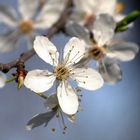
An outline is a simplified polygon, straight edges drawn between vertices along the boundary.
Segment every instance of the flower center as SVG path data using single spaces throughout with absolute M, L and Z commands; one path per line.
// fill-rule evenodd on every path
M 55 75 L 57 80 L 62 80 L 60 81 L 67 79 L 68 75 L 69 77 L 69 72 L 68 68 L 64 67 L 66 66 L 61 65 L 59 66 L 57 66 L 54 70 L 54 75 Z
M 88 27 L 88 26 L 92 25 L 92 24 L 95 19 L 95 15 L 93 14 L 87 14 L 85 17 L 84 22 L 85 20 L 85 24 L 84 25 Z
M 33 29 L 33 24 L 31 20 L 27 21 L 24 21 L 19 24 L 19 28 L 22 33 L 26 34 L 30 33 Z
M 104 57 L 105 53 L 105 51 L 103 47 L 94 46 L 90 51 L 89 49 L 89 56 L 94 59 L 96 60 L 100 60 Z
M 116 13 L 120 13 L 123 12 L 125 6 L 124 5 L 122 2 L 118 2 L 116 5 L 116 10 L 115 8 Z

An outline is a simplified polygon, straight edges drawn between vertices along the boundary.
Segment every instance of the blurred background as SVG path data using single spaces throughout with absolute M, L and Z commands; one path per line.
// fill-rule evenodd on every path
M 5 88 L 0 90 L 0 139 L 3 140 L 39 140 L 66 140 L 107 140 L 140 140 L 140 55 L 138 54 L 135 60 L 126 63 L 122 63 L 121 65 L 123 73 L 123 80 L 117 84 L 113 86 L 106 85 L 102 88 L 94 92 L 95 93 L 83 90 L 82 106 L 84 111 L 77 114 L 77 120 L 76 124 L 67 123 L 68 128 L 65 135 L 62 134 L 62 129 L 57 119 L 53 119 L 45 129 L 43 126 L 36 128 L 31 131 L 27 131 L 25 128 L 27 122 L 34 114 L 45 112 L 46 110 L 43 104 L 42 99 L 38 97 L 32 92 L 25 88 L 22 88 L 19 92 L 16 87 L 17 84 L 14 82 L 7 84 Z M 26 50 L 26 46 L 25 42 L 21 40 L 21 44 L 19 48 L 10 53 L 6 54 L 0 54 L 0 62 L 6 63 L 19 56 L 19 54 Z M 136 42 L 140 45 L 140 18 L 135 21 L 135 28 L 130 29 L 125 37 L 128 40 Z M 29 70 L 37 68 L 46 68 L 45 63 L 41 59 L 35 56 L 26 63 L 26 69 Z M 125 14 L 135 9 L 140 9 L 140 0 L 123 0 L 125 7 Z M 58 47 L 64 46 L 68 39 L 60 33 L 59 35 L 55 36 L 52 40 Z M 0 4 L 3 4 L 13 6 L 17 10 L 17 0 L 0 0 Z M 51 128 L 56 128 L 55 133 L 51 132 Z M 15 71 L 16 70 L 12 70 L 11 73 Z M 1 26 L 1 32 L 3 29 Z

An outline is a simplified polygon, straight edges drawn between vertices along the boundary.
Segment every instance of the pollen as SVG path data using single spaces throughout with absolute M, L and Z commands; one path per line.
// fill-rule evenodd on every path
M 55 75 L 57 80 L 62 80 L 60 81 L 67 79 L 68 75 L 69 77 L 69 71 L 67 67 L 66 69 L 66 67 L 62 65 L 58 65 L 54 70 L 54 75 Z
M 116 13 L 120 13 L 123 12 L 123 11 L 125 7 L 124 3 L 120 2 L 119 1 L 116 5 L 116 10 L 115 8 Z
M 94 46 L 90 51 L 89 49 L 89 55 L 92 59 L 97 60 L 99 60 L 103 58 L 105 53 L 105 51 L 103 47 Z
M 23 34 L 27 34 L 31 32 L 33 29 L 33 24 L 31 20 L 27 21 L 24 21 L 19 24 L 19 28 L 20 30 Z
M 84 22 L 85 20 L 85 26 L 87 26 L 87 27 L 91 25 L 95 19 L 95 15 L 91 14 L 87 14 L 85 17 Z

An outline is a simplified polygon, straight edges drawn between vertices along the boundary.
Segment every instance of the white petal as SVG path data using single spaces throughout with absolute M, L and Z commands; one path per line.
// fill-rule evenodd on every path
M 65 0 L 47 0 L 45 5 L 44 6 L 42 10 L 38 16 L 34 25 L 35 28 L 40 28 L 42 29 L 46 28 L 45 29 L 53 25 L 59 18 L 64 8 L 65 4 Z
M 102 14 L 98 16 L 97 17 L 94 23 L 93 28 L 94 38 L 98 45 L 101 46 L 105 45 L 107 42 L 111 40 L 114 35 L 114 31 L 116 26 L 116 24 L 113 18 L 114 17 L 109 16 L 111 15 L 106 14 Z
M 119 42 L 110 47 L 108 47 L 108 51 L 107 55 L 108 57 L 117 59 L 121 61 L 129 61 L 135 58 L 135 57 L 139 50 L 139 46 L 137 44 L 130 42 Z
M 0 72 L 0 88 L 3 88 L 5 86 L 7 77 L 6 76 L 4 73 Z
M 18 0 L 19 2 L 19 11 L 21 15 L 24 20 L 28 20 L 32 18 L 33 18 L 33 15 L 34 17 L 36 13 L 39 6 L 39 2 L 41 1 L 38 0 Z
M 9 52 L 15 49 L 17 46 L 16 44 L 19 37 L 19 34 L 17 32 L 11 31 L 9 31 L 3 35 L 0 36 L 0 53 L 4 53 Z
M 71 37 L 75 36 L 73 37 L 77 37 L 81 39 L 82 39 L 87 43 L 91 42 L 90 39 L 90 34 L 88 30 L 87 29 L 87 28 L 83 27 L 85 26 L 82 26 L 79 24 L 75 22 L 68 22 L 66 25 L 65 29 L 68 35 L 73 36 Z
M 126 17 L 126 15 L 120 14 L 116 14 L 115 17 L 114 17 L 116 22 L 118 22 L 122 20 L 122 19 Z
M 104 83 L 104 82 L 101 76 L 96 70 L 89 68 L 77 68 L 71 72 L 72 76 L 72 79 L 76 80 L 78 84 L 78 86 L 79 86 L 86 89 L 91 90 L 96 90 L 102 87 Z
M 31 90 L 37 93 L 41 93 L 44 92 L 52 87 L 55 80 L 55 78 L 52 74 L 52 73 L 46 70 L 41 70 L 37 69 L 39 70 L 33 70 L 28 72 L 26 76 L 24 81 L 24 85 Z
M 64 82 L 61 82 L 57 89 L 57 95 L 59 103 L 60 106 L 63 112 L 69 115 L 72 115 L 76 113 L 77 111 L 79 106 L 78 97 L 75 92 L 72 88 L 70 84 L 66 81 L 62 81 Z
M 107 13 L 113 15 L 115 11 L 116 0 L 74 0 L 73 3 L 74 1 L 74 5 L 75 5 L 77 10 L 83 12 L 84 12 L 88 14 L 95 14 L 97 15 L 103 13 Z
M 106 82 L 110 84 L 114 84 L 120 81 L 121 79 L 122 81 L 122 73 L 119 65 L 115 62 L 114 61 L 114 60 L 107 58 L 105 58 L 101 61 L 99 61 L 98 69 L 104 80 Z
M 77 10 L 81 12 L 84 12 L 88 14 L 91 14 L 95 11 L 95 7 L 96 8 L 98 4 L 99 7 L 98 3 L 98 0 L 74 0 L 73 3 L 74 1 L 74 5 L 75 5 Z
M 43 36 L 37 36 L 34 42 L 34 49 L 40 58 L 42 59 L 47 63 L 52 64 L 50 65 L 55 65 L 55 67 L 58 63 L 58 61 L 59 53 L 57 51 L 56 47 L 50 42 L 52 41 L 49 41 L 49 39 Z
M 10 26 L 15 27 L 17 26 L 17 16 L 15 11 L 12 7 L 6 6 L 0 6 L 0 23 L 4 23 Z
M 84 41 L 79 39 L 75 37 L 73 37 L 73 39 L 72 37 L 66 45 L 65 45 L 63 58 L 67 66 L 68 65 L 74 64 L 80 61 L 82 57 L 83 58 L 85 54 L 85 43 Z
M 93 11 L 97 14 L 96 15 L 104 13 L 112 15 L 114 15 L 116 6 L 116 2 L 118 1 L 114 0 L 98 0 L 98 5 L 96 5 L 96 9 L 95 10 L 97 11 Z

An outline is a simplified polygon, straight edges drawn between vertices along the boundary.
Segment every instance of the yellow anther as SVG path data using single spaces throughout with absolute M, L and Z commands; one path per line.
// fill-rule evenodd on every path
M 33 29 L 33 25 L 31 20 L 27 21 L 24 21 L 19 24 L 19 28 L 21 32 L 25 34 L 30 33 Z

